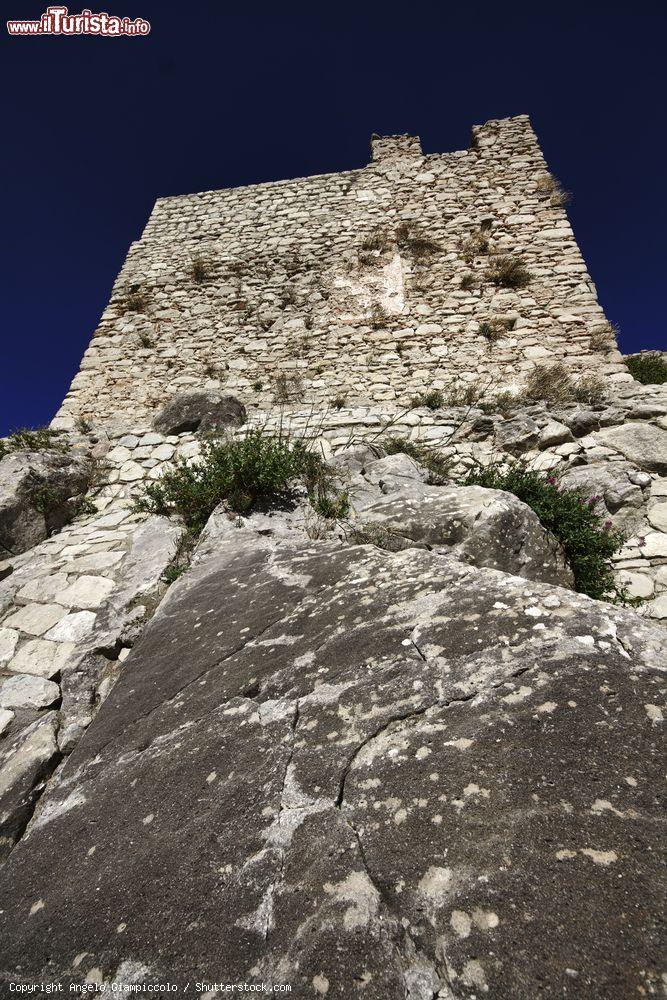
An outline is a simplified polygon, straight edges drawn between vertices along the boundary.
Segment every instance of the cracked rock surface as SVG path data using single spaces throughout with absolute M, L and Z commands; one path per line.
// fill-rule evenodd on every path
M 112 983 L 131 968 L 135 983 L 216 981 L 289 982 L 296 997 L 373 998 L 603 998 L 658 995 L 661 817 L 656 800 L 664 700 L 664 630 L 630 612 L 592 601 L 567 589 L 459 561 L 448 549 L 396 551 L 309 538 L 298 528 L 264 518 L 206 533 L 190 571 L 173 586 L 125 662 L 124 670 L 0 874 L 0 980 Z

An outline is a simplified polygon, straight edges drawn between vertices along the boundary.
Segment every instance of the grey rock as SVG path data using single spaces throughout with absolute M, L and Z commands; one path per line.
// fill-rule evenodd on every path
M 630 423 L 616 427 L 606 428 L 597 434 L 600 443 L 620 453 L 641 469 L 661 473 L 667 473 L 667 431 L 652 424 Z
M 0 555 L 16 555 L 34 546 L 71 520 L 81 499 L 88 489 L 90 474 L 85 456 L 73 452 L 43 451 L 39 452 L 19 452 L 6 455 L 0 462 Z
M 476 486 L 443 488 L 421 485 L 417 496 L 405 496 L 396 493 L 365 507 L 353 522 L 363 538 L 368 537 L 380 546 L 397 550 L 415 547 L 447 549 L 458 558 L 477 566 L 489 567 L 529 579 L 572 586 L 573 576 L 558 542 L 542 525 L 533 511 L 512 494 Z
M 0 706 L 7 709 L 39 709 L 51 706 L 60 699 L 60 690 L 57 684 L 40 676 L 24 674 L 10 677 L 0 684 Z
M 109 596 L 115 585 L 114 581 L 105 577 L 88 575 L 82 575 L 77 578 L 75 582 L 57 593 L 56 600 L 64 606 L 85 609 L 98 608 Z
M 36 639 L 24 643 L 8 665 L 8 669 L 15 673 L 25 673 L 50 679 L 60 673 L 68 661 L 75 649 L 75 644 L 70 642 L 57 643 L 46 640 Z
M 494 440 L 497 447 L 513 455 L 517 456 L 532 448 L 538 441 L 540 434 L 538 426 L 531 417 L 524 415 L 519 415 L 502 421 L 495 425 Z
M 94 631 L 82 639 L 77 640 L 77 649 L 70 654 L 61 682 L 62 694 L 60 744 L 62 750 L 70 750 L 87 727 L 98 706 L 95 693 L 102 678 L 119 655 L 123 644 L 133 644 L 143 628 L 147 615 L 154 610 L 164 585 L 161 578 L 174 554 L 181 529 L 163 517 L 152 516 L 136 527 L 130 538 L 129 550 L 125 555 L 116 586 L 97 615 Z
M 567 411 L 560 411 L 556 413 L 557 419 L 566 425 L 576 438 L 586 435 L 598 429 L 600 425 L 599 415 L 592 411 L 579 408 Z
M 0 762 L 0 861 L 7 856 L 15 843 L 23 833 L 33 811 L 35 802 L 43 790 L 44 783 L 60 760 L 55 737 L 57 726 L 56 712 L 51 712 L 22 731 L 3 752 Z
M 354 509 L 360 510 L 376 502 L 380 496 L 396 493 L 404 497 L 422 497 L 423 488 L 428 479 L 428 471 L 420 464 L 406 454 L 399 453 L 366 463 L 362 471 L 351 477 L 348 486 Z
M 370 443 L 364 443 L 353 445 L 340 450 L 334 455 L 331 463 L 334 468 L 343 469 L 353 472 L 359 472 L 367 465 L 383 457 L 383 451 L 381 446 Z
M 246 411 L 242 403 L 233 396 L 223 394 L 215 390 L 199 390 L 178 393 L 163 407 L 153 421 L 154 429 L 165 435 L 179 434 L 188 431 L 215 432 L 223 430 L 227 427 L 240 427 L 246 420 Z
M 580 489 L 585 497 L 599 496 L 608 512 L 613 515 L 615 525 L 624 529 L 631 530 L 642 521 L 644 514 L 644 494 L 642 488 L 635 482 L 637 470 L 636 466 L 624 461 L 613 461 L 579 466 L 565 472 L 561 479 L 562 486 Z
M 68 614 L 60 619 L 57 624 L 46 633 L 46 639 L 62 642 L 77 642 L 88 636 L 94 627 L 96 616 L 93 611 L 81 611 Z
M 67 614 L 66 609 L 57 604 L 30 604 L 21 608 L 6 618 L 3 624 L 7 627 L 23 631 L 31 635 L 40 636 L 49 630 Z
M 5 734 L 15 717 L 15 713 L 13 711 L 5 709 L 0 709 L 0 736 Z
M 19 640 L 19 632 L 14 629 L 0 627 L 0 665 L 3 665 L 12 659 L 17 644 Z
M 539 443 L 540 448 L 549 448 L 573 441 L 573 436 L 571 430 L 565 425 L 557 421 L 551 420 L 541 429 Z
M 373 1000 L 433 997 L 529 1000 L 575 994 L 597 997 L 630 997 L 646 987 L 663 954 L 657 931 L 664 902 L 660 886 L 661 815 L 653 793 L 664 767 L 659 753 L 664 629 L 616 607 L 426 550 L 390 552 L 367 546 L 268 536 L 240 528 L 173 585 L 24 838 L 0 872 L 0 979 L 79 983 L 92 976 L 113 982 L 130 957 L 139 983 L 261 980 L 290 982 L 296 996 L 354 997 L 360 991 Z

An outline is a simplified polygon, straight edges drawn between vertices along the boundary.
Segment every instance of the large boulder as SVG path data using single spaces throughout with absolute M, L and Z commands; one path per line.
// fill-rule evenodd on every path
M 178 393 L 162 408 L 153 421 L 154 429 L 165 435 L 174 435 L 190 431 L 199 431 L 203 433 L 217 433 L 228 427 L 239 427 L 246 421 L 246 410 L 242 403 L 233 396 L 223 394 L 215 390 L 195 390 Z
M 37 452 L 22 451 L 6 455 L 0 461 L 0 558 L 18 554 L 36 545 L 73 518 L 90 483 L 90 467 L 86 457 L 78 453 L 49 450 Z
M 627 459 L 644 470 L 657 472 L 663 474 L 667 473 L 667 430 L 653 424 L 629 422 L 622 425 L 605 428 L 596 435 L 600 443 L 620 453 Z
M 478 487 L 434 486 L 428 485 L 429 471 L 406 454 L 400 453 L 376 460 L 372 459 L 350 477 L 347 487 L 351 503 L 349 522 L 353 528 L 352 537 L 395 550 L 418 547 L 446 550 L 458 558 L 477 566 L 485 566 L 533 579 L 572 587 L 573 577 L 558 541 L 542 526 L 534 511 L 510 493 Z M 348 527 L 343 527 L 342 535 L 348 534 Z
M 414 549 L 398 552 L 253 529 L 252 517 L 243 528 L 232 526 L 169 591 L 96 718 L 0 873 L 0 981 L 150 985 L 223 982 L 290 983 L 294 996 L 386 1000 L 447 998 L 624 997 L 658 994 L 662 819 L 655 792 L 661 771 L 663 630 L 628 612 L 552 586 L 461 562 L 445 552 Z

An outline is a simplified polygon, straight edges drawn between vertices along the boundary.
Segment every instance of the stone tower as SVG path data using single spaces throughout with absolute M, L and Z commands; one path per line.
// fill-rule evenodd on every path
M 158 199 L 141 239 L 132 245 L 104 313 L 54 425 L 67 430 L 74 418 L 147 420 L 165 397 L 190 386 L 222 388 L 242 397 L 246 405 L 264 407 L 290 386 L 298 400 L 319 406 L 336 397 L 359 403 L 403 404 L 428 387 L 445 389 L 454 382 L 516 387 L 535 364 L 563 361 L 574 374 L 594 372 L 614 380 L 629 380 L 567 218 L 562 193 L 549 172 L 527 115 L 475 126 L 469 150 L 425 156 L 417 136 L 372 136 L 372 162 L 362 170 Z

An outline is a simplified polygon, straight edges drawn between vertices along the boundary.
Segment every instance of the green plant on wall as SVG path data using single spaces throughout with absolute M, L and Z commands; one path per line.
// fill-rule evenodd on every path
M 667 364 L 660 352 L 648 352 L 630 357 L 625 359 L 626 366 L 635 380 L 643 384 L 664 384 L 667 380 Z
M 587 497 L 581 489 L 567 489 L 561 485 L 557 476 L 528 468 L 524 462 L 518 461 L 509 464 L 498 462 L 485 466 L 477 465 L 470 470 L 460 485 L 476 485 L 512 493 L 534 510 L 541 523 L 559 540 L 574 577 L 575 589 L 595 599 L 618 599 L 622 597 L 614 581 L 612 557 L 623 546 L 624 536 L 597 512 L 598 496 Z

